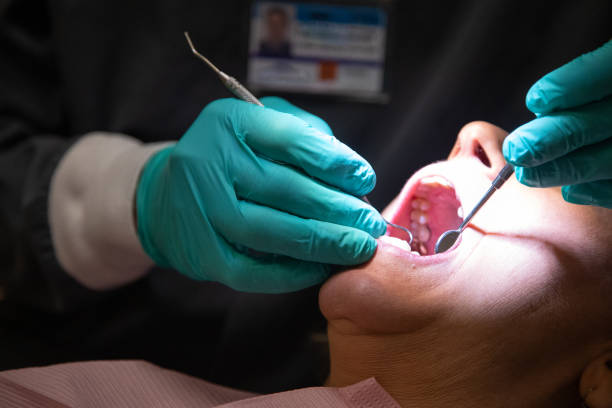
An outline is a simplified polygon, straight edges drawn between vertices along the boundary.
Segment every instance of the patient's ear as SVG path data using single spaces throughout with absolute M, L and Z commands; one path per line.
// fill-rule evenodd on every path
M 593 360 L 585 369 L 582 374 L 580 382 L 580 393 L 588 408 L 612 408 L 612 352 L 608 352 Z

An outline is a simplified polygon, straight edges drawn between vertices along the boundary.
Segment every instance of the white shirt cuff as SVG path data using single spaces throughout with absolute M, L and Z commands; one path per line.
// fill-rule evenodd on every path
M 55 171 L 51 183 L 49 199 L 49 220 L 54 249 L 59 262 L 68 274 L 87 287 L 94 289 L 108 289 L 126 284 L 143 276 L 154 263 L 143 250 L 137 234 L 133 213 L 135 193 L 141 170 L 151 155 L 174 142 L 146 144 L 128 136 L 118 134 L 95 132 L 84 136 L 68 150 Z

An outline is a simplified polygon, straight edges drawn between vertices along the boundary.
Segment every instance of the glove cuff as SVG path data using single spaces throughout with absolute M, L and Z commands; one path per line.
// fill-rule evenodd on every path
M 165 184 L 164 180 L 170 154 L 171 154 L 175 146 L 171 146 L 163 149 L 152 156 L 144 166 L 140 175 L 136 191 L 135 203 L 136 205 L 136 219 L 137 231 L 141 244 L 145 251 L 155 262 L 158 266 L 165 267 L 170 267 L 170 264 L 159 250 L 151 226 L 159 222 L 158 217 L 163 216 L 164 198 L 164 193 L 162 189 Z

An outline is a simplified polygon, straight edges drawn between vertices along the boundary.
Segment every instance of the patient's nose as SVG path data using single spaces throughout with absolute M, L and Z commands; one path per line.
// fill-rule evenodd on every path
M 502 129 L 486 122 L 479 121 L 469 123 L 462 128 L 459 133 L 455 144 L 449 156 L 449 160 L 459 158 L 466 158 L 478 160 L 484 168 L 483 169 L 489 178 L 493 179 L 506 163 L 503 157 L 501 147 L 504 139 L 508 133 Z

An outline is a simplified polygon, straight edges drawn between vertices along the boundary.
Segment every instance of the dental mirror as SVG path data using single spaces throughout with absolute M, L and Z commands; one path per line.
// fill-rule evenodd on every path
M 460 230 L 450 230 L 443 233 L 439 238 L 436 243 L 435 248 L 435 252 L 436 254 L 447 251 L 449 249 L 453 246 L 459 237 L 462 231 Z
M 512 165 L 506 164 L 498 174 L 487 191 L 474 208 L 466 217 L 460 226 L 455 230 L 450 230 L 443 233 L 436 242 L 435 249 L 436 254 L 444 252 L 451 248 L 454 245 L 469 222 L 473 217 L 488 200 L 496 190 L 500 188 L 509 177 L 514 173 L 514 169 Z

